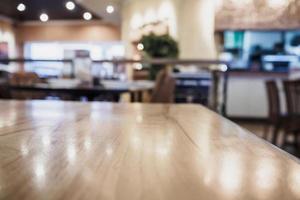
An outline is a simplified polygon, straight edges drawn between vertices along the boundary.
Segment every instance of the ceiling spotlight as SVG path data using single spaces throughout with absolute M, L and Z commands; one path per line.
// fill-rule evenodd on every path
M 67 1 L 65 5 L 68 10 L 74 10 L 76 6 L 74 2 L 70 1 L 68 1 L 68 3 Z
M 17 10 L 21 12 L 22 12 L 26 10 L 26 8 L 25 4 L 21 3 L 19 5 L 18 3 Z
M 114 10 L 114 6 L 110 5 L 109 4 L 106 8 L 106 12 L 110 14 L 114 12 L 115 8 Z
M 49 20 L 49 16 L 45 13 L 42 13 L 40 16 L 40 20 L 43 22 L 47 22 Z
M 92 18 L 92 14 L 90 12 L 86 12 L 83 14 L 83 18 L 86 20 L 91 20 Z

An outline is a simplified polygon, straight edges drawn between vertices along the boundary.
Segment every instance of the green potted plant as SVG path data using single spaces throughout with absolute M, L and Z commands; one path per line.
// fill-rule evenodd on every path
M 178 44 L 171 36 L 167 34 L 161 35 L 156 35 L 152 33 L 148 35 L 144 35 L 139 42 L 139 43 L 143 45 L 143 51 L 145 54 L 144 56 L 152 59 L 173 58 L 178 58 L 179 53 Z M 149 65 L 149 75 L 151 80 L 155 80 L 158 72 L 167 66 L 159 64 Z

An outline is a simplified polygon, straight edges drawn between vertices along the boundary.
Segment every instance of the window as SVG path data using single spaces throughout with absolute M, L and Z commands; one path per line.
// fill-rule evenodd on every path
M 25 44 L 24 51 L 25 58 L 29 58 L 35 60 L 51 60 L 76 59 L 76 52 L 80 51 L 84 51 L 88 52 L 89 56 L 92 60 L 111 59 L 116 58 L 120 58 L 124 57 L 124 45 L 120 42 L 112 42 L 90 43 L 64 42 L 31 42 Z M 31 63 L 25 63 L 25 70 L 35 72 L 44 77 L 51 76 L 61 76 L 67 73 L 71 73 L 72 67 L 70 63 L 54 62 L 35 62 Z M 113 73 L 112 66 L 108 64 L 101 67 L 106 68 L 107 73 Z

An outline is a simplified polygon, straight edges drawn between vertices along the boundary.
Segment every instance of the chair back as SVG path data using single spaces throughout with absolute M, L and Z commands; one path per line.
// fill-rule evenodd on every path
M 40 82 L 40 79 L 36 73 L 30 72 L 25 72 L 27 73 L 21 72 L 16 72 L 18 73 L 13 73 L 11 78 L 10 80 L 10 84 L 16 86 L 30 86 Z
M 268 101 L 268 117 L 270 122 L 275 123 L 279 122 L 281 114 L 280 104 L 279 91 L 277 86 L 276 81 L 272 80 L 266 82 L 267 95 Z
M 10 92 L 7 86 L 9 84 L 10 74 L 10 73 L 6 71 L 0 70 L 0 98 L 3 99 L 9 99 L 11 97 Z
M 155 87 L 152 94 L 151 101 L 153 103 L 173 103 L 174 101 L 174 95 L 176 83 L 175 78 L 172 77 L 167 70 L 161 70 L 158 75 L 156 79 Z
M 286 99 L 287 107 L 287 111 L 289 116 L 298 115 L 300 115 L 300 80 L 295 80 L 297 81 L 284 81 L 284 87 Z
M 40 83 L 41 81 L 41 80 L 36 73 L 30 72 L 18 72 L 12 74 L 10 79 L 9 84 L 13 86 L 31 86 L 37 83 Z M 42 94 L 34 92 L 26 91 L 11 91 L 10 94 L 13 99 L 25 100 L 30 99 L 42 99 L 46 96 Z

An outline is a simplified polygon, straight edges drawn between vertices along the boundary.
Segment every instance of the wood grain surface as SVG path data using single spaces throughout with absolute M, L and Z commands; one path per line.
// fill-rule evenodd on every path
M 264 200 L 292 200 L 300 199 L 300 165 L 297 159 L 279 150 L 236 125 L 201 106 L 195 105 L 168 105 L 83 103 L 36 101 L 0 101 L 0 199 L 10 200 L 14 199 L 31 200 L 63 200 L 67 199 L 82 200 L 217 200 Z

